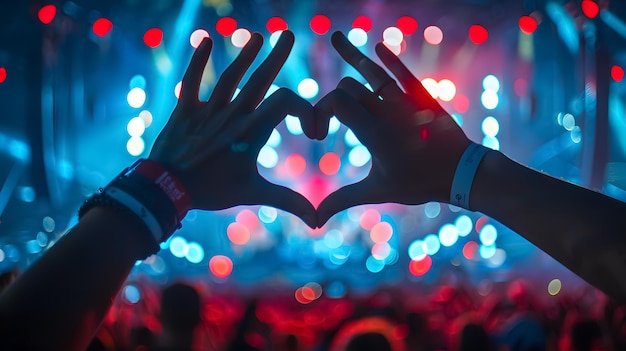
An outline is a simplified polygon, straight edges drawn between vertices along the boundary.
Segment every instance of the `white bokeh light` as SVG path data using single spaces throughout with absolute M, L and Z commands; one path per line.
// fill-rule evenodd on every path
M 450 101 L 455 97 L 456 93 L 456 87 L 454 83 L 450 80 L 448 79 L 442 79 L 438 84 L 438 92 L 439 98 L 443 101 L 449 102 Z
M 499 131 L 499 123 L 496 118 L 495 118 L 491 116 L 487 116 L 483 121 L 481 125 L 482 130 L 485 135 L 489 137 L 496 137 Z
M 274 47 L 278 41 L 283 31 L 279 30 L 271 34 L 269 38 L 269 42 L 271 47 L 274 48 Z
M 276 166 L 279 160 L 278 154 L 275 149 L 267 145 L 262 147 L 258 155 L 257 160 L 260 165 L 266 168 L 272 168 Z
M 305 78 L 298 84 L 297 88 L 298 94 L 302 97 L 306 99 L 310 99 L 316 97 L 319 92 L 319 85 L 314 79 L 310 78 Z
M 425 78 L 421 80 L 421 83 L 434 99 L 438 98 L 439 96 L 439 83 L 435 80 L 431 78 Z
M 231 42 L 234 46 L 239 48 L 243 48 L 251 38 L 251 34 L 250 31 L 244 28 L 240 28 L 236 30 L 232 34 L 231 38 Z
M 387 27 L 383 32 L 383 41 L 391 46 L 399 46 L 404 38 L 402 31 L 398 28 L 396 27 Z
M 349 41 L 355 46 L 358 47 L 364 46 L 367 43 L 368 39 L 367 32 L 360 28 L 354 28 L 349 31 L 347 36 Z
M 127 130 L 128 134 L 132 137 L 138 137 L 142 136 L 145 130 L 145 124 L 144 120 L 140 117 L 134 117 L 128 122 L 127 126 Z
M 202 29 L 197 29 L 191 34 L 190 39 L 190 43 L 192 47 L 196 48 L 200 45 L 204 38 L 206 38 L 210 37 L 208 32 L 206 30 Z
M 135 156 L 142 154 L 145 148 L 145 144 L 144 140 L 140 137 L 131 137 L 128 141 L 126 145 L 127 150 L 130 155 Z
M 134 108 L 139 108 L 143 106 L 146 100 L 146 94 L 144 90 L 138 87 L 134 87 L 136 88 L 131 89 L 127 95 L 127 101 L 130 106 Z

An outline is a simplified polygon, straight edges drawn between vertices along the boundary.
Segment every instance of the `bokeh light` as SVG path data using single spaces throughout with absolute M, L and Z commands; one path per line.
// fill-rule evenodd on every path
M 425 216 L 432 219 L 435 218 L 440 214 L 441 210 L 441 205 L 437 202 L 430 202 L 424 205 L 424 212 Z
M 497 249 L 495 245 L 489 245 L 491 246 L 485 245 L 480 245 L 479 248 L 479 254 L 482 259 L 489 259 L 493 257 L 496 253 Z
M 220 278 L 224 278 L 229 277 L 233 270 L 233 262 L 229 257 L 221 255 L 217 255 L 212 257 L 209 261 L 209 269 L 212 274 L 216 277 Z
M 355 46 L 358 47 L 364 46 L 367 42 L 368 41 L 368 37 L 366 31 L 360 28 L 354 28 L 349 31 L 347 36 L 349 41 Z
M 293 153 L 289 155 L 285 160 L 285 167 L 289 175 L 294 178 L 298 177 L 303 174 L 306 168 L 306 159 L 302 155 Z
M 153 120 L 153 117 L 151 112 L 147 110 L 144 110 L 139 113 L 138 117 L 142 119 L 144 123 L 144 127 L 147 128 L 150 126 Z
M 204 250 L 201 245 L 195 242 L 190 242 L 187 247 L 187 251 L 185 255 L 185 258 L 191 263 L 192 263 L 196 264 L 201 262 L 204 258 Z
M 359 223 L 361 227 L 365 230 L 370 230 L 377 224 L 381 221 L 381 214 L 375 209 L 368 209 L 362 213 L 359 219 Z
M 127 95 L 127 101 L 130 106 L 134 108 L 139 108 L 143 106 L 146 100 L 146 92 L 142 89 L 138 87 L 137 87 L 130 90 Z
M 425 256 L 423 259 L 419 260 L 411 260 L 409 264 L 409 271 L 412 275 L 417 276 L 422 276 L 428 272 L 432 266 L 432 260 L 430 256 Z
M 378 223 L 373 226 L 370 232 L 370 236 L 371 240 L 375 243 L 386 242 L 392 237 L 393 233 L 393 227 L 387 222 L 382 221 Z
M 427 256 L 425 245 L 423 240 L 415 240 L 409 245 L 408 250 L 408 254 L 412 261 L 413 260 L 421 260 L 425 257 Z
M 278 154 L 275 149 L 267 145 L 262 147 L 258 154 L 257 161 L 259 164 L 265 168 L 273 168 L 278 164 L 279 158 Z
M 205 38 L 209 38 L 210 36 L 208 32 L 206 30 L 202 29 L 195 29 L 190 36 L 190 45 L 194 48 L 198 48 L 199 46 Z
M 352 23 L 352 28 L 356 28 L 361 29 L 365 32 L 369 32 L 372 28 L 373 26 L 373 22 L 371 18 L 367 16 L 363 15 L 359 15 L 361 16 L 356 17 Z
M 447 79 L 442 79 L 442 80 L 438 82 L 438 97 L 443 101 L 449 102 L 450 101 L 455 97 L 456 93 L 456 86 L 451 80 Z
M 487 116 L 483 121 L 481 125 L 481 128 L 484 134 L 489 137 L 495 137 L 498 133 L 500 128 L 499 123 L 497 119 L 491 116 Z
M 529 35 L 533 33 L 534 33 L 537 28 L 538 24 L 536 20 L 533 17 L 529 16 L 523 16 L 519 19 L 518 23 L 519 27 L 522 32 L 523 33 Z
M 424 29 L 424 38 L 427 43 L 433 45 L 440 45 L 443 40 L 443 33 L 441 29 L 439 27 L 435 26 L 430 26 Z
M 250 31 L 244 28 L 240 28 L 235 30 L 232 34 L 231 38 L 231 42 L 235 47 L 239 48 L 243 48 L 248 42 L 250 40 L 252 35 Z
M 373 273 L 377 273 L 383 270 L 385 263 L 383 260 L 379 260 L 372 256 L 369 256 L 366 261 L 366 267 L 369 271 Z
M 322 172 L 326 175 L 335 175 L 339 171 L 341 166 L 341 162 L 340 158 L 337 154 L 332 152 L 328 152 L 322 156 L 319 162 L 319 167 Z
M 330 29 L 331 27 L 331 22 L 329 18 L 327 16 L 319 14 L 312 17 L 309 24 L 312 31 L 317 34 L 319 35 L 323 35 L 327 33 Z
M 480 45 L 487 41 L 488 37 L 488 32 L 486 28 L 480 25 L 472 25 L 469 29 L 469 38 L 471 42 L 477 45 Z
M 551 296 L 555 296 L 560 292 L 562 288 L 562 284 L 560 280 L 558 279 L 554 279 L 550 281 L 548 285 L 548 292 Z
M 298 94 L 302 97 L 306 99 L 311 99 L 317 96 L 319 92 L 319 85 L 314 79 L 310 78 L 305 78 L 298 84 L 297 88 Z
M 248 209 L 245 209 L 241 211 L 236 215 L 236 222 L 243 225 L 251 231 L 255 229 L 258 225 L 259 223 L 259 219 L 255 213 Z
M 399 28 L 405 36 L 409 36 L 413 34 L 417 31 L 418 27 L 418 23 L 417 22 L 413 17 L 407 16 L 402 16 L 397 20 L 396 24 L 397 28 Z
M 138 156 L 142 154 L 144 152 L 145 148 L 145 143 L 144 141 L 141 137 L 137 137 L 133 136 L 127 141 L 126 148 L 128 153 L 133 156 Z
M 357 145 L 350 151 L 348 156 L 349 162 L 352 166 L 357 167 L 361 167 L 367 164 L 371 159 L 371 155 L 369 151 L 365 146 L 361 145 Z
M 38 14 L 38 19 L 44 24 L 50 24 L 54 19 L 56 15 L 57 9 L 55 5 L 51 4 L 43 6 L 39 9 Z
M 462 251 L 463 255 L 466 259 L 471 260 L 475 259 L 478 250 L 479 244 L 473 241 L 468 241 L 463 247 Z
M 278 213 L 276 209 L 272 207 L 265 206 L 261 206 L 258 211 L 258 216 L 259 218 L 262 222 L 267 224 L 272 223 L 277 219 Z
M 372 246 L 371 252 L 372 256 L 373 257 L 378 260 L 384 260 L 388 257 L 391 252 L 391 248 L 389 244 L 386 242 L 382 242 L 380 243 L 376 243 L 376 244 Z
M 383 32 L 383 41 L 390 46 L 397 46 L 401 44 L 404 38 L 404 36 L 402 32 L 399 28 L 395 27 L 387 27 Z
M 494 109 L 498 106 L 499 102 L 499 98 L 498 94 L 494 91 L 490 90 L 485 90 L 481 95 L 481 102 L 483 106 L 484 107 L 489 110 L 493 110 Z
M 132 137 L 138 137 L 142 136 L 145 130 L 145 124 L 144 120 L 140 117 L 134 117 L 128 122 L 127 126 L 127 130 L 128 134 Z
M 433 234 L 429 234 L 424 237 L 423 242 L 423 249 L 425 253 L 431 256 L 434 255 L 440 250 L 441 244 L 437 235 Z
M 458 238 L 458 230 L 455 225 L 449 224 L 445 224 L 440 228 L 439 233 L 439 240 L 442 246 L 448 247 L 453 245 L 457 242 Z
M 0 67 L 0 84 L 4 82 L 6 80 L 7 76 L 7 71 L 5 67 Z
M 622 67 L 617 65 L 613 65 L 611 69 L 611 76 L 613 79 L 613 80 L 617 82 L 621 82 L 624 77 L 625 73 L 623 68 Z M 2 82 L 2 79 L 0 74 L 0 82 Z
M 591 19 L 595 18 L 599 14 L 600 8 L 599 10 L 599 6 L 595 1 L 589 0 L 583 0 L 581 4 L 581 7 L 582 11 L 585 15 L 586 16 Z
M 500 88 L 500 82 L 496 76 L 491 74 L 486 76 L 485 77 L 482 82 L 482 87 L 483 85 L 484 90 L 491 90 L 495 92 L 498 92 Z
M 278 41 L 283 31 L 275 31 L 270 35 L 269 42 L 271 47 L 274 48 Z
M 162 42 L 163 36 L 163 32 L 161 29 L 157 28 L 152 28 L 148 30 L 144 34 L 143 38 L 144 42 L 147 46 L 151 48 L 155 48 L 159 46 Z
M 285 118 L 285 124 L 290 134 L 295 135 L 299 135 L 303 134 L 303 131 L 301 123 L 299 118 L 295 116 L 289 115 L 288 114 Z
M 250 231 L 247 226 L 237 222 L 235 222 L 228 225 L 227 230 L 227 235 L 229 239 L 233 244 L 238 245 L 243 245 L 247 244 L 250 240 L 251 236 Z
M 470 217 L 466 215 L 460 215 L 455 221 L 455 225 L 457 229 L 458 233 L 459 236 L 463 237 L 468 235 L 472 231 L 473 227 L 473 223 Z
M 102 37 L 108 35 L 111 31 L 113 27 L 113 24 L 109 19 L 105 18 L 99 18 L 93 23 L 92 28 L 93 33 L 97 36 Z
M 287 23 L 283 18 L 279 17 L 271 17 L 266 23 L 266 29 L 267 29 L 269 33 L 274 33 L 278 31 L 283 31 L 288 29 L 288 27 Z
M 421 80 L 421 83 L 434 99 L 437 99 L 439 96 L 439 83 L 435 80 L 431 78 L 425 78 Z
M 225 37 L 232 35 L 233 33 L 237 28 L 237 21 L 232 18 L 228 17 L 224 17 L 219 19 L 216 23 L 216 31 L 221 35 Z
M 136 304 L 141 299 L 141 295 L 140 290 L 134 285 L 130 284 L 126 286 L 125 286 L 123 290 L 123 294 L 125 301 L 132 304 Z

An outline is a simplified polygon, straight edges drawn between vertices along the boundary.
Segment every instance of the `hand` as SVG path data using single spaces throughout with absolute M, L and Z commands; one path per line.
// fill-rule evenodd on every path
M 380 42 L 376 47 L 376 52 L 384 64 L 394 75 L 403 87 L 404 92 L 385 71 L 351 44 L 343 34 L 337 32 L 332 35 L 332 44 L 343 59 L 360 72 L 374 89 L 374 93 L 352 78 L 342 78 L 336 89 L 316 103 L 316 139 L 323 139 L 327 133 L 328 119 L 334 115 L 351 129 L 372 154 L 372 167 L 367 177 L 361 181 L 341 188 L 327 197 L 318 207 L 318 226 L 322 226 L 335 213 L 356 205 L 381 203 L 420 204 L 430 201 L 449 202 L 450 188 L 458 160 L 471 142 L 452 118 L 432 97 L 395 54 L 390 51 Z
M 218 210 L 240 205 L 252 205 L 261 204 L 275 207 L 295 214 L 311 227 L 315 227 L 315 209 L 307 199 L 291 189 L 268 182 L 257 171 L 257 156 L 275 126 L 289 114 L 300 117 L 306 134 L 312 136 L 314 112 L 311 105 L 288 89 L 279 89 L 263 102 L 264 95 L 289 55 L 294 42 L 293 32 L 285 31 L 268 57 L 251 76 L 236 98 L 231 101 L 238 84 L 258 54 L 263 44 L 262 35 L 255 33 L 239 55 L 220 77 L 208 101 L 200 101 L 198 96 L 202 75 L 212 48 L 212 41 L 206 38 L 195 52 L 183 79 L 180 99 L 167 124 L 157 139 L 149 157 L 163 164 L 183 182 L 190 194 L 193 208 L 207 210 Z

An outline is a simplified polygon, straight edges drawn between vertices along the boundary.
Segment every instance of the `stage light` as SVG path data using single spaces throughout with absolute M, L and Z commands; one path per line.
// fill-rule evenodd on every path
M 461 94 L 457 94 L 453 100 L 452 103 L 455 110 L 460 113 L 466 113 L 469 109 L 469 104 L 470 104 L 469 100 L 466 96 Z M 462 125 L 462 122 L 459 124 Z
M 424 205 L 424 213 L 426 217 L 433 219 L 437 217 L 440 214 L 441 210 L 441 206 L 439 203 L 435 202 L 429 202 Z
M 382 221 L 378 223 L 373 226 L 370 232 L 370 236 L 371 240 L 375 243 L 386 242 L 392 237 L 393 233 L 393 227 L 387 222 Z
M 145 148 L 145 144 L 144 140 L 140 137 L 131 137 L 127 142 L 126 146 L 127 150 L 128 153 L 133 156 L 137 156 L 143 153 L 143 152 Z
M 443 101 L 449 102 L 450 101 L 455 97 L 456 93 L 456 87 L 454 83 L 450 80 L 446 79 L 442 79 L 442 80 L 438 82 L 438 92 L 439 98 Z
M 484 134 L 489 137 L 496 137 L 499 131 L 499 123 L 496 118 L 495 118 L 491 116 L 487 116 L 483 121 L 481 125 L 481 128 Z
M 276 166 L 278 162 L 279 158 L 277 153 L 274 148 L 267 146 L 263 146 L 259 152 L 257 159 L 258 163 L 265 168 L 272 168 Z
M 500 83 L 498 79 L 495 75 L 490 74 L 490 75 L 485 76 L 482 82 L 482 87 L 483 85 L 484 90 L 491 90 L 495 92 L 498 92 L 500 88 Z
M 468 241 L 463 247 L 462 251 L 463 255 L 466 259 L 471 260 L 475 258 L 478 250 L 478 245 L 477 243 L 473 241 Z
M 431 256 L 436 254 L 440 249 L 441 245 L 437 235 L 433 234 L 429 234 L 424 237 L 423 242 L 423 250 L 426 254 L 431 255 Z
M 625 73 L 623 68 L 621 66 L 615 65 L 611 67 L 611 77 L 617 82 L 621 82 L 624 77 Z M 3 80 L 2 77 L 2 73 L 0 71 L 0 84 Z
M 130 106 L 134 108 L 139 108 L 143 106 L 146 100 L 146 94 L 144 90 L 140 88 L 136 87 L 136 88 L 131 89 L 127 95 L 127 101 Z
M 300 120 L 298 117 L 287 115 L 284 120 L 288 131 L 293 135 L 299 135 L 303 134 L 303 131 Z
M 359 223 L 361 227 L 365 230 L 371 230 L 376 224 L 380 223 L 381 219 L 381 215 L 377 210 L 373 209 L 368 209 L 362 213 L 359 219 Z
M 341 122 L 334 116 L 329 119 L 329 123 L 328 134 L 330 134 L 331 135 L 336 133 L 339 129 L 341 125 Z
M 449 224 L 444 224 L 440 229 L 438 234 L 439 236 L 439 240 L 443 246 L 449 247 L 453 245 L 457 242 L 458 238 L 458 230 L 455 225 Z
M 150 111 L 146 110 L 144 110 L 140 112 L 138 117 L 140 117 L 144 122 L 145 128 L 148 128 L 151 124 L 153 120 L 153 117 Z
M 39 246 L 44 247 L 48 245 L 49 241 L 49 239 L 46 233 L 42 232 L 39 232 L 36 237 L 36 240 Z
M 434 99 L 437 99 L 439 96 L 439 85 L 437 81 L 431 78 L 425 78 L 421 80 L 421 83 Z
M 4 82 L 6 80 L 7 76 L 7 71 L 5 67 L 0 67 L 0 84 Z
M 175 236 L 171 238 L 169 246 L 170 251 L 172 255 L 178 258 L 183 258 L 186 254 L 188 249 L 188 245 L 186 240 L 182 237 L 178 236 Z
M 468 235 L 472 230 L 473 228 L 473 224 L 471 218 L 466 215 L 460 215 L 455 221 L 455 225 L 457 229 L 458 233 L 459 236 L 464 237 Z
M 57 9 L 55 5 L 51 4 L 43 6 L 39 9 L 38 14 L 38 19 L 44 24 L 50 24 L 54 19 L 56 15 Z
M 262 222 L 267 224 L 272 223 L 277 219 L 278 214 L 276 209 L 272 207 L 265 206 L 261 206 L 258 211 L 258 214 L 259 218 Z
M 280 144 L 282 140 L 282 137 L 279 131 L 274 128 L 268 139 L 268 140 L 266 143 L 266 145 L 273 147 L 278 147 Z
M 217 255 L 212 257 L 209 261 L 209 269 L 211 273 L 215 276 L 219 278 L 224 278 L 229 277 L 233 270 L 233 262 L 229 257 L 221 255 Z
M 355 167 L 361 167 L 367 164 L 371 159 L 371 155 L 368 149 L 363 145 L 357 145 L 349 152 L 348 159 L 350 164 Z
M 422 276 L 428 272 L 432 266 L 432 260 L 430 256 L 425 256 L 423 259 L 419 260 L 411 260 L 409 264 L 409 271 L 412 275 L 417 276 Z
M 490 148 L 494 150 L 498 150 L 500 149 L 500 145 L 499 140 L 495 137 L 493 137 L 485 136 L 482 141 L 482 145 L 486 147 Z
M 490 224 L 486 224 L 481 230 L 479 234 L 479 238 L 482 244 L 488 246 L 494 245 L 498 235 L 497 232 L 496 228 L 492 225 Z
M 430 26 L 424 29 L 424 38 L 426 42 L 430 44 L 435 46 L 440 44 L 443 40 L 443 33 L 441 29 L 439 27 L 435 26 Z
M 329 18 L 327 16 L 323 15 L 314 15 L 310 21 L 310 27 L 313 32 L 319 35 L 323 35 L 325 34 L 330 30 L 331 26 L 331 22 Z
M 221 35 L 225 37 L 232 35 L 237 28 L 237 22 L 232 18 L 228 17 L 224 17 L 219 19 L 216 23 L 216 31 Z
M 161 44 L 163 37 L 163 33 L 161 29 L 157 28 L 152 28 L 145 32 L 145 33 L 143 38 L 144 42 L 147 46 L 151 48 L 155 48 L 159 46 Z
M 372 246 L 371 253 L 372 257 L 373 257 L 378 260 L 384 260 L 389 256 L 391 252 L 391 248 L 389 244 L 386 242 L 381 242 L 383 243 L 378 243 Z
M 323 241 L 326 246 L 330 249 L 336 249 L 340 247 L 343 243 L 343 235 L 339 230 L 335 229 L 332 229 L 327 232 L 324 235 Z
M 328 152 L 322 156 L 319 162 L 319 167 L 322 172 L 326 175 L 335 175 L 340 169 L 341 165 L 341 161 L 338 155 L 332 152 Z
M 480 25 L 473 25 L 471 26 L 470 26 L 468 34 L 469 34 L 469 38 L 471 42 L 477 45 L 480 45 L 487 41 L 488 37 L 488 32 L 486 28 Z
M 229 224 L 227 228 L 227 235 L 229 239 L 233 244 L 238 245 L 243 245 L 247 244 L 250 240 L 251 236 L 250 231 L 246 226 L 240 223 L 234 222 Z
M 177 99 L 179 99 L 181 94 L 182 86 L 182 81 L 179 81 L 175 86 L 174 90 L 174 94 Z
M 210 36 L 208 32 L 206 30 L 202 29 L 195 29 L 190 36 L 190 45 L 194 48 L 198 48 L 199 46 L 205 38 L 209 38 Z
M 126 301 L 131 304 L 135 304 L 141 299 L 141 295 L 140 291 L 136 286 L 129 284 L 124 288 L 123 295 Z
M 128 134 L 132 137 L 138 137 L 142 136 L 145 130 L 145 125 L 144 120 L 140 117 L 135 117 L 131 118 L 127 125 L 127 130 Z
M 266 27 L 269 32 L 272 33 L 279 31 L 283 31 L 288 29 L 288 26 L 286 21 L 280 17 L 271 17 L 266 23 Z
M 403 35 L 408 36 L 409 36 L 415 33 L 418 28 L 418 24 L 416 20 L 413 18 L 409 16 L 401 16 L 397 21 L 396 26 L 402 31 Z
M 399 46 L 404 38 L 402 31 L 399 28 L 395 27 L 387 27 L 383 32 L 383 42 L 384 42 L 390 46 Z
M 190 262 L 196 264 L 201 262 L 204 258 L 204 250 L 201 245 L 195 242 L 192 242 L 188 244 L 188 249 L 185 255 L 185 258 Z
M 233 32 L 231 38 L 231 42 L 234 46 L 239 48 L 243 48 L 251 38 L 251 35 L 250 31 L 244 28 L 239 28 Z
M 311 99 L 315 97 L 319 92 L 319 85 L 314 79 L 310 78 L 305 78 L 298 84 L 297 88 L 298 94 L 302 97 L 306 99 Z
M 269 42 L 271 47 L 274 48 L 274 47 L 278 41 L 283 31 L 276 31 L 272 33 L 269 38 Z
M 294 178 L 298 177 L 304 173 L 306 166 L 306 160 L 302 155 L 298 154 L 290 154 L 285 160 L 285 167 L 289 175 Z
M 352 147 L 354 146 L 361 145 L 361 143 L 358 139 L 354 133 L 351 129 L 347 129 L 345 134 L 344 137 L 344 141 L 347 145 Z
M 111 21 L 105 18 L 99 18 L 93 23 L 92 28 L 93 33 L 97 36 L 102 37 L 108 35 L 111 31 L 113 27 L 113 25 Z
M 550 281 L 548 285 L 548 292 L 551 296 L 555 296 L 559 293 L 562 288 L 562 284 L 560 280 L 558 279 L 554 279 Z
M 356 28 L 361 29 L 365 32 L 369 32 L 372 29 L 373 25 L 372 19 L 370 17 L 363 15 L 356 17 L 352 23 L 352 28 Z
M 493 110 L 497 107 L 499 103 L 499 99 L 498 95 L 495 91 L 489 90 L 485 90 L 481 95 L 481 102 L 484 107 L 489 110 Z
M 573 129 L 576 125 L 575 117 L 571 114 L 568 113 L 564 115 L 562 119 L 562 124 L 565 129 L 569 131 L 573 130 Z
M 349 41 L 355 46 L 358 47 L 364 46 L 367 42 L 368 38 L 367 34 L 363 29 L 359 28 L 354 28 L 349 31 L 347 36 Z
M 236 218 L 236 222 L 245 225 L 249 230 L 253 230 L 257 227 L 259 223 L 259 219 L 255 213 L 248 209 L 243 210 L 237 214 Z
M 581 4 L 581 7 L 582 11 L 585 15 L 586 16 L 591 19 L 595 18 L 599 13 L 599 7 L 597 3 L 591 0 L 583 0 Z
M 529 16 L 523 16 L 519 19 L 518 23 L 520 30 L 525 34 L 529 35 L 533 33 L 534 33 L 537 28 L 538 24 L 536 20 L 533 17 Z
M 375 273 L 381 272 L 385 265 L 384 261 L 376 259 L 375 257 L 371 256 L 369 256 L 366 261 L 366 267 L 370 272 Z

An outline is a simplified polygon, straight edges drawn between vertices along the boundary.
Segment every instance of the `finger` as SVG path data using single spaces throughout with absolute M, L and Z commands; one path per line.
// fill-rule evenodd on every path
M 247 110 L 252 110 L 261 102 L 265 94 L 272 83 L 288 57 L 294 43 L 295 38 L 291 31 L 283 31 L 277 43 L 263 63 L 257 68 L 234 101 L 234 103 Z
M 334 32 L 331 38 L 331 42 L 336 50 L 344 60 L 362 74 L 372 87 L 374 91 L 379 93 L 383 98 L 391 94 L 403 93 L 401 89 L 396 85 L 394 80 L 385 71 L 385 70 L 359 51 L 341 32 Z
M 258 54 L 263 44 L 263 37 L 258 33 L 254 33 L 251 38 L 241 51 L 237 57 L 221 75 L 217 83 L 209 100 L 209 103 L 219 106 L 225 106 L 230 102 L 235 91 L 240 81 Z
M 189 65 L 183 77 L 182 82 L 181 93 L 180 100 L 184 103 L 191 103 L 198 102 L 199 98 L 198 96 L 203 73 L 209 58 L 213 45 L 213 41 L 209 38 L 205 38 L 198 47 L 193 54 Z
M 328 124 L 331 117 L 336 116 L 339 120 L 350 128 L 358 135 L 366 135 L 374 129 L 377 129 L 373 125 L 374 119 L 371 113 L 352 96 L 342 89 L 335 89 L 322 98 L 314 107 L 316 128 L 316 139 L 320 140 L 324 139 L 328 132 Z
M 423 104 L 427 104 L 428 107 L 439 107 L 438 103 L 435 100 L 421 83 L 410 71 L 393 52 L 388 49 L 383 43 L 379 43 L 374 47 L 377 54 L 386 67 L 391 71 L 398 80 L 409 96 Z
M 321 227 L 335 214 L 351 207 L 366 204 L 376 204 L 385 202 L 383 195 L 384 187 L 377 184 L 369 176 L 359 182 L 345 186 L 332 193 L 321 202 L 317 209 L 317 226 Z
M 382 106 L 382 101 L 378 97 L 378 96 L 365 87 L 365 86 L 354 79 L 350 77 L 346 77 L 341 80 L 337 86 L 337 88 L 342 90 L 346 92 L 350 95 L 367 109 L 371 111 L 382 112 L 382 111 L 379 111 Z M 384 112 L 388 113 L 390 111 L 384 111 Z
M 317 218 L 316 211 L 313 205 L 302 195 L 289 188 L 271 183 L 264 179 L 261 183 L 254 186 L 252 191 L 248 192 L 244 202 L 251 204 L 259 204 L 274 207 L 291 213 L 302 219 L 309 227 L 316 228 Z

